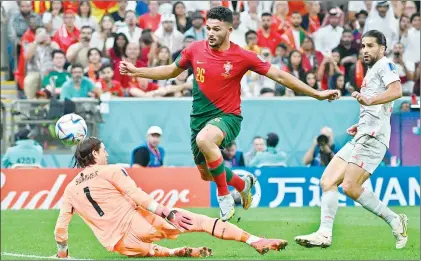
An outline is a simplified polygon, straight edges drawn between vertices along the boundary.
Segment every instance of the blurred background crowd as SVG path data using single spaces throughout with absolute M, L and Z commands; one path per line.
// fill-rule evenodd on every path
M 120 75 L 118 67 L 120 61 L 127 60 L 139 66 L 156 66 L 171 64 L 183 49 L 194 41 L 206 39 L 206 13 L 212 7 L 222 5 L 235 11 L 231 41 L 249 50 L 256 52 L 272 64 L 289 72 L 316 89 L 339 89 L 345 97 L 360 88 L 367 68 L 361 61 L 360 47 L 362 34 L 367 30 L 378 29 L 386 35 L 388 47 L 387 54 L 396 64 L 403 85 L 404 95 L 419 95 L 420 62 L 420 25 L 419 2 L 413 1 L 255 1 L 89 1 L 82 0 L 64 1 L 44 1 L 1 1 L 2 26 L 7 33 L 7 44 L 3 49 L 8 55 L 8 60 L 2 66 L 3 71 L 7 71 L 9 79 L 15 81 L 18 91 L 18 98 L 25 99 L 48 98 L 55 96 L 61 99 L 79 97 L 98 97 L 102 95 L 124 97 L 146 97 L 191 96 L 192 71 L 186 71 L 174 79 L 156 81 Z M 256 73 L 248 72 L 242 80 L 242 96 L 247 97 L 296 96 L 294 92 Z

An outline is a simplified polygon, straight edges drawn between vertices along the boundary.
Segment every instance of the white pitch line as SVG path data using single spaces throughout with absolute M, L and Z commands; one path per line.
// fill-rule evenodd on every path
M 41 256 L 35 255 L 31 255 L 21 254 L 15 253 L 1 252 L 1 255 L 7 256 L 20 257 L 29 258 L 46 259 L 51 260 L 56 259 L 60 259 L 56 257 Z M 87 259 L 73 258 L 69 258 L 66 260 L 93 260 L 91 259 Z

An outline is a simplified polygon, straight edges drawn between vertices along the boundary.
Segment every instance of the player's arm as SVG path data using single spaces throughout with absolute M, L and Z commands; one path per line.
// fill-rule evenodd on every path
M 56 257 L 61 258 L 68 258 L 68 227 L 73 215 L 74 210 L 72 204 L 71 206 L 70 200 L 65 191 L 63 198 L 64 198 L 62 204 L 57 222 L 56 223 L 54 234 L 57 245 L 58 250 L 56 256 Z
M 173 78 L 177 77 L 181 73 L 185 70 L 177 66 L 175 62 L 169 65 L 154 67 L 149 68 L 147 67 L 142 67 L 138 68 L 129 62 L 125 61 L 122 61 L 119 68 L 122 75 L 128 75 L 134 77 L 138 77 L 151 79 L 156 80 L 161 80 Z
M 352 93 L 352 97 L 356 98 L 359 103 L 366 106 L 376 105 L 388 103 L 393 101 L 401 97 L 402 97 L 402 89 L 400 79 L 394 64 L 390 62 L 383 64 L 382 68 L 379 69 L 378 74 L 383 82 L 387 89 L 383 92 L 373 97 L 369 98 L 365 97 L 361 93 L 355 92 Z
M 340 92 L 336 90 L 332 90 L 320 91 L 314 89 L 298 79 L 291 74 L 287 72 L 281 70 L 275 66 L 271 66 L 269 70 L 266 74 L 266 76 L 284 86 L 294 91 L 294 92 L 301 93 L 319 100 L 326 100 L 324 99 L 333 100 L 340 98 Z
M 183 231 L 192 225 L 191 220 L 187 217 L 183 216 L 181 213 L 174 210 L 171 210 L 155 201 L 151 196 L 139 188 L 138 188 L 136 184 L 129 176 L 125 169 L 118 167 L 111 167 L 114 169 L 110 170 L 111 174 L 105 177 L 116 187 L 117 190 L 126 195 L 130 198 L 139 206 L 163 218 L 176 228 Z

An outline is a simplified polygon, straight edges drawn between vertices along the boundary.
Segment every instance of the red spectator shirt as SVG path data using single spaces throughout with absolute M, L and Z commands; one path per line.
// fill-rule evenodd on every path
M 281 43 L 282 39 L 280 34 L 279 34 L 275 31 L 271 29 L 268 37 L 265 37 L 262 29 L 260 29 L 257 33 L 258 43 L 257 41 L 258 46 L 262 47 L 266 47 L 270 49 L 273 55 L 275 54 L 276 47 Z
M 79 42 L 80 31 L 75 27 L 74 27 L 72 32 L 68 31 L 65 25 L 62 25 L 62 27 L 58 29 L 54 35 L 52 40 L 58 43 L 61 49 L 65 52 L 66 52 L 70 45 Z
M 114 80 L 120 83 L 123 88 L 127 88 L 129 87 L 129 83 L 132 82 L 136 81 L 136 77 L 133 77 L 125 75 L 121 75 L 119 69 L 119 67 L 120 63 L 114 65 Z M 137 67 L 146 67 L 146 65 L 143 61 L 139 60 L 138 59 L 135 65 Z
M 22 89 L 24 88 L 23 84 L 24 78 L 26 73 L 25 72 L 26 63 L 24 58 L 25 46 L 26 45 L 35 41 L 35 33 L 30 29 L 28 29 L 23 35 L 21 39 L 21 50 L 18 62 L 18 66 L 16 71 L 15 74 L 18 84 L 18 86 Z
M 109 87 L 105 82 L 104 80 L 100 79 L 99 81 L 101 85 L 102 91 L 105 92 L 110 92 L 115 96 L 123 97 L 124 95 L 123 89 L 121 85 L 118 81 L 112 80 L 112 86 L 110 89 Z
M 151 29 L 152 31 L 156 31 L 158 28 L 160 24 L 161 16 L 162 15 L 158 14 L 155 16 L 151 16 L 150 13 L 146 13 L 146 14 L 140 16 L 139 19 L 139 27 L 143 29 Z
M 228 50 L 222 51 L 215 50 L 209 47 L 207 39 L 200 41 L 195 41 L 183 50 L 175 62 L 179 68 L 187 69 L 192 67 L 194 73 L 193 88 L 192 92 L 193 96 L 193 103 L 191 117 L 197 118 L 218 116 L 224 114 L 229 114 L 240 115 L 241 111 L 240 107 L 241 101 L 241 87 L 240 83 L 243 76 L 250 70 L 254 71 L 262 75 L 266 75 L 272 65 L 266 62 L 251 51 L 246 50 L 231 42 Z

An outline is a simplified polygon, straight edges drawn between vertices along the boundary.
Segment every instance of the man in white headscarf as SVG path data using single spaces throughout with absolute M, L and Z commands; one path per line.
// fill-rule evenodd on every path
M 377 30 L 381 32 L 385 35 L 387 43 L 388 49 L 387 47 L 386 53 L 390 53 L 392 49 L 391 47 L 397 43 L 399 39 L 398 22 L 394 15 L 393 9 L 389 1 L 375 1 L 373 4 L 365 25 L 364 29 L 363 34 L 368 31 L 373 30 Z
M 166 14 L 168 13 L 161 15 L 161 24 L 160 26 L 155 33 L 157 37 L 158 41 L 161 45 L 166 46 L 170 49 L 171 54 L 181 50 L 183 48 L 183 44 L 184 36 L 181 32 L 178 31 L 175 25 L 176 20 L 174 14 Z

